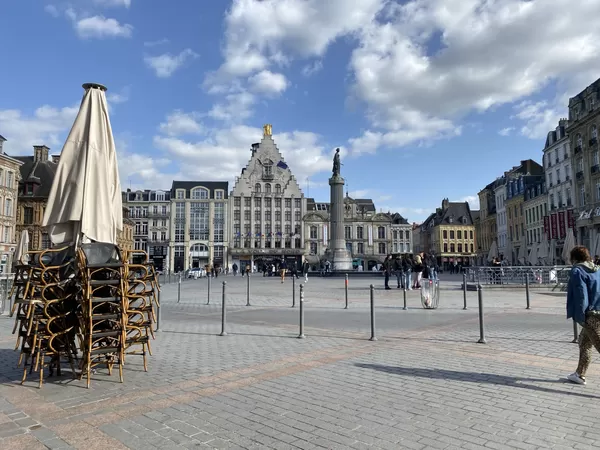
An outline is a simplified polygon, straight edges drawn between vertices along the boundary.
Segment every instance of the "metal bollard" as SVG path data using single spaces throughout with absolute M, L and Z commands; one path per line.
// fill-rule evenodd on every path
M 161 292 L 159 288 L 157 295 L 157 304 L 158 302 L 157 311 L 157 318 L 156 327 L 155 331 L 158 332 L 160 331 L 161 313 Z
M 403 289 L 403 310 L 407 310 L 407 294 L 406 285 Z
M 529 275 L 527 272 L 525 280 L 526 300 L 526 309 L 529 310 L 530 308 L 530 288 L 529 279 Z
M 348 309 L 348 284 L 349 278 L 347 272 L 345 275 L 345 308 L 343 309 Z
M 250 272 L 247 272 L 247 301 L 246 306 L 251 306 L 250 301 Z
M 479 314 L 480 336 L 478 343 L 482 344 L 486 344 L 485 333 L 484 323 L 483 304 L 483 296 L 481 284 L 478 283 L 477 290 L 478 288 L 478 298 Z
M 220 336 L 225 336 L 227 335 L 226 328 L 226 281 L 222 281 L 222 319 L 221 324 L 222 326 Z
M 292 282 L 293 280 L 292 287 L 292 306 L 294 309 L 295 305 L 295 293 L 296 277 L 294 276 L 292 276 Z
M 211 291 L 211 279 L 210 274 L 207 273 L 207 305 L 211 304 L 210 303 Z
M 182 276 L 180 271 L 178 281 L 178 290 L 177 299 L 177 303 L 180 303 L 181 297 L 181 288 Z
M 374 286 L 372 283 L 370 286 L 370 298 L 371 330 L 371 334 L 370 341 L 377 341 L 377 339 L 375 331 L 375 321 L 374 300 Z
M 579 342 L 578 335 L 578 326 L 576 321 L 574 319 L 573 321 L 573 329 L 574 337 L 572 343 L 577 343 Z
M 467 274 L 465 273 L 463 273 L 463 304 L 464 302 L 463 310 L 467 310 Z
M 299 303 L 299 333 L 298 337 L 299 339 L 303 339 L 305 338 L 304 331 L 304 288 L 303 284 L 300 284 Z

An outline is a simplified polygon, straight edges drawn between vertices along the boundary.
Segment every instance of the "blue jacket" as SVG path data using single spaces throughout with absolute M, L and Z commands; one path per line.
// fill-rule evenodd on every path
M 572 318 L 579 323 L 585 323 L 586 312 L 591 310 L 600 311 L 600 266 L 596 266 L 590 262 L 574 265 L 571 271 L 567 291 L 567 319 Z

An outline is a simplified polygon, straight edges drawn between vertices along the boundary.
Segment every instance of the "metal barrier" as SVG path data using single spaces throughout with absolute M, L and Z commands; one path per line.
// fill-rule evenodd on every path
M 467 281 L 473 283 L 479 283 L 482 285 L 525 285 L 527 277 L 532 286 L 539 285 L 544 285 L 548 287 L 561 288 L 567 284 L 572 266 L 507 266 L 503 267 L 471 267 L 466 269 Z
M 11 291 L 14 279 L 14 273 L 6 273 L 4 274 L 0 274 L 0 315 L 6 313 L 8 314 L 12 308 L 12 299 L 8 297 Z

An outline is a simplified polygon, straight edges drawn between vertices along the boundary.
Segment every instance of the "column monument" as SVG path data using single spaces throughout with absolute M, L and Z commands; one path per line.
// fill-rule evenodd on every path
M 352 254 L 346 249 L 344 219 L 344 188 L 345 181 L 340 175 L 341 164 L 340 160 L 339 149 L 337 147 L 333 162 L 332 176 L 329 180 L 330 190 L 330 225 L 329 256 L 331 260 L 333 271 L 345 271 L 352 270 Z

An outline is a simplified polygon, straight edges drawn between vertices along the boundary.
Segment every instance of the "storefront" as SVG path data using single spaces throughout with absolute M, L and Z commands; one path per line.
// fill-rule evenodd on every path
M 273 264 L 277 267 L 285 257 L 287 267 L 290 268 L 294 265 L 300 270 L 302 262 L 303 249 L 278 249 L 278 253 L 272 252 L 276 249 L 263 249 L 259 248 L 253 249 L 244 248 L 242 249 L 228 249 L 231 256 L 231 264 L 237 264 L 240 270 L 245 270 L 246 265 L 251 265 L 255 266 L 257 271 L 262 271 L 262 267 L 265 265 L 269 266 Z

